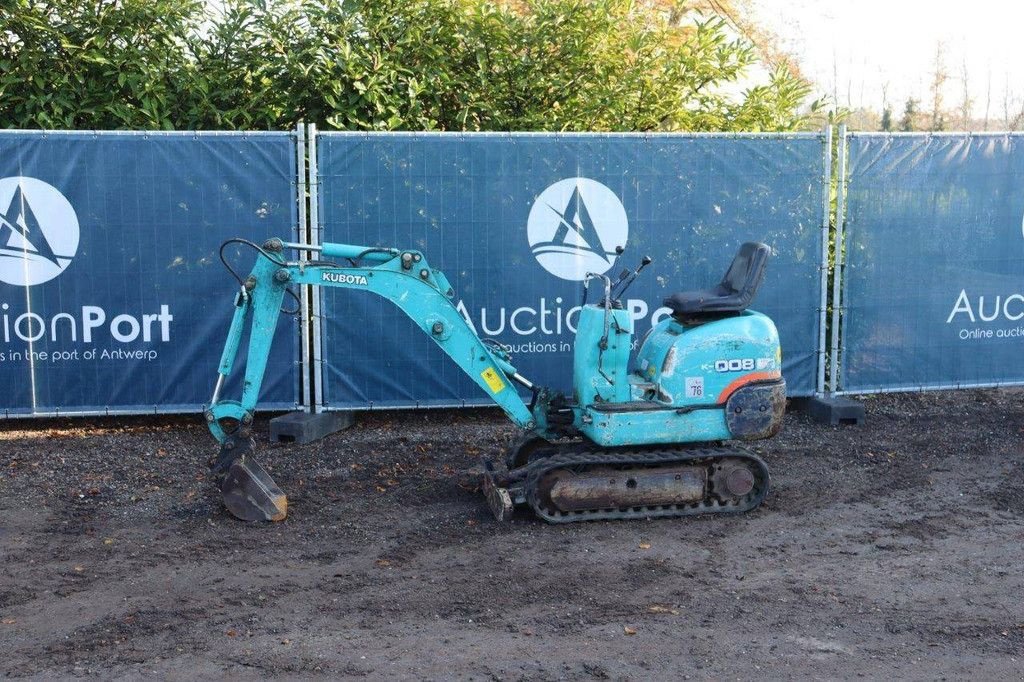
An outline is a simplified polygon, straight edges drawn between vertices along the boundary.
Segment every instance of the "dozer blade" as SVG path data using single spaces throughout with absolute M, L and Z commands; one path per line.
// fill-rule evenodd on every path
M 246 521 L 280 521 L 285 519 L 287 514 L 287 499 L 285 494 L 276 484 L 271 476 L 254 458 L 250 450 L 248 439 L 242 439 L 246 446 L 230 454 L 229 464 L 225 460 L 223 453 L 218 469 L 228 464 L 221 483 L 221 488 L 224 505 L 233 516 Z
M 500 522 L 506 521 L 510 519 L 512 515 L 514 506 L 508 490 L 498 486 L 495 480 L 492 462 L 485 463 L 486 469 L 483 479 L 482 490 L 486 497 L 489 506 L 495 519 Z

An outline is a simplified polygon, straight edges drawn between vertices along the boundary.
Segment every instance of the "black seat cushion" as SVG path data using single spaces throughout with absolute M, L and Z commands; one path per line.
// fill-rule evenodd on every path
M 770 248 L 763 243 L 749 242 L 742 245 L 721 282 L 712 289 L 679 292 L 665 299 L 663 304 L 673 311 L 673 315 L 687 318 L 716 317 L 739 314 L 751 304 L 763 279 Z

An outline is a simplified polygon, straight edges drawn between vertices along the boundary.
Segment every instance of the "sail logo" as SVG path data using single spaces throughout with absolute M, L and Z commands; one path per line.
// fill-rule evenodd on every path
M 559 181 L 546 188 L 536 199 L 529 213 L 527 224 L 527 236 L 533 254 L 541 266 L 554 276 L 571 281 L 583 281 L 587 273 L 604 274 L 615 264 L 618 247 L 625 247 L 628 236 L 628 219 L 621 201 L 607 186 L 589 178 L 575 177 Z
M 70 264 L 79 246 L 80 230 L 77 216 L 71 204 L 57 189 L 45 182 L 31 177 L 17 176 L 0 179 L 0 281 L 17 286 L 32 286 L 49 281 L 61 274 Z

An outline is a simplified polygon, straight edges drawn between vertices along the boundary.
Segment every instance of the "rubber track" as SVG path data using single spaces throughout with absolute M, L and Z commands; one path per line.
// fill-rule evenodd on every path
M 525 493 L 528 503 L 539 517 L 551 523 L 565 523 L 602 520 L 632 520 L 689 516 L 713 513 L 742 513 L 752 510 L 761 504 L 770 486 L 770 478 L 767 466 L 757 455 L 743 446 L 733 445 L 718 447 L 671 449 L 660 448 L 646 449 L 578 450 L 556 454 L 534 462 L 526 467 Z M 753 490 L 737 502 L 724 503 L 719 500 L 707 497 L 699 502 L 677 505 L 649 506 L 569 512 L 563 512 L 544 507 L 538 495 L 538 484 L 543 475 L 554 469 L 577 466 L 655 466 L 677 464 L 713 465 L 715 461 L 723 459 L 743 459 L 751 464 L 755 479 Z

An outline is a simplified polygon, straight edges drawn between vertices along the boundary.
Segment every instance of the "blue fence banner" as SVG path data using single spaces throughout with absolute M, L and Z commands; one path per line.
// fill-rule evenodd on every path
M 510 347 L 519 372 L 536 383 L 570 392 L 574 327 L 586 271 L 617 275 L 625 267 L 634 268 L 645 254 L 654 258 L 624 300 L 636 321 L 637 341 L 667 313 L 661 300 L 679 290 L 708 287 L 719 281 L 742 242 L 766 241 L 774 251 L 755 308 L 773 316 L 782 336 L 785 374 L 791 395 L 811 395 L 815 389 L 822 290 L 821 259 L 824 213 L 825 133 L 779 135 L 427 134 L 325 133 L 317 138 L 319 224 L 325 241 L 419 249 L 450 279 L 463 315 L 481 336 L 493 338 Z M 391 303 L 365 293 L 326 289 L 323 295 L 325 402 L 328 409 L 486 404 L 488 398 Z
M 237 235 L 259 242 L 272 235 L 290 238 L 297 232 L 296 139 L 292 133 L 125 133 L 0 131 L 0 384 L 6 388 L 0 415 L 195 411 L 209 400 L 238 285 L 221 265 L 217 250 L 223 240 Z M 296 396 L 296 323 L 286 316 L 278 330 L 277 347 L 268 369 L 263 408 L 294 407 Z M 233 247 L 225 253 L 244 277 L 255 261 L 255 253 Z
M 845 237 L 846 262 L 843 275 L 843 314 L 839 388 L 844 392 L 899 391 L 1024 383 L 1024 363 L 1020 362 L 1024 339 L 1024 138 L 1018 134 L 850 134 Z

